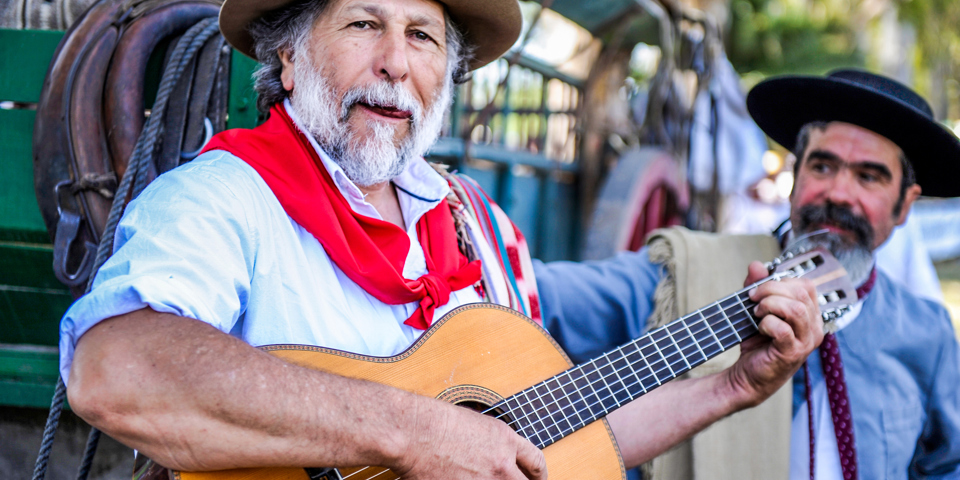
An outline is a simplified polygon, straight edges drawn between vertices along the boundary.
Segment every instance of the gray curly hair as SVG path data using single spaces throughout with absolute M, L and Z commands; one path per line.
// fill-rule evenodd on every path
M 311 31 L 311 27 L 330 4 L 332 0 L 299 0 L 283 8 L 270 12 L 251 24 L 248 29 L 254 41 L 254 49 L 260 65 L 254 75 L 254 90 L 258 93 L 257 107 L 260 112 L 266 114 L 273 105 L 284 100 L 290 95 L 283 87 L 281 79 L 282 64 L 278 52 L 284 50 L 290 51 L 296 59 L 296 51 L 304 48 Z M 466 44 L 462 32 L 445 11 L 445 30 L 447 53 L 447 74 L 452 76 L 453 84 L 460 84 L 469 79 L 469 61 L 472 57 L 472 48 Z

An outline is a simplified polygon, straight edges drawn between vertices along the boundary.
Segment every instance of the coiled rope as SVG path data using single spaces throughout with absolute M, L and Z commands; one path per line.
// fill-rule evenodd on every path
M 148 166 L 154 161 L 164 129 L 164 118 L 170 94 L 179 81 L 185 68 L 194 58 L 201 47 L 213 36 L 219 33 L 217 17 L 209 17 L 198 22 L 185 33 L 178 42 L 163 73 L 154 106 L 128 163 L 128 167 L 115 194 L 106 226 L 98 246 L 97 256 L 85 291 L 90 292 L 96 273 L 112 252 L 115 230 L 126 205 L 128 196 L 131 200 L 140 194 L 148 183 Z M 59 376 L 46 424 L 32 479 L 44 480 L 55 435 L 66 397 L 66 389 L 63 379 Z M 87 442 L 82 461 L 77 473 L 77 480 L 87 480 L 100 437 L 100 431 L 92 426 Z

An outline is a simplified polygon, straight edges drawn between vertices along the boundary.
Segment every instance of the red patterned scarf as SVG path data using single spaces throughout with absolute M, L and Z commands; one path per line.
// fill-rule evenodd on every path
M 459 250 L 454 222 L 446 199 L 422 216 L 416 226 L 419 239 L 424 251 L 428 273 L 415 281 L 402 277 L 403 268 L 410 246 L 409 237 L 403 229 L 388 222 L 360 215 L 352 209 L 333 182 L 307 137 L 298 129 L 281 104 L 272 107 L 269 120 L 254 129 L 231 129 L 215 135 L 203 151 L 225 150 L 244 160 L 257 171 L 274 193 L 287 214 L 316 238 L 336 265 L 367 292 L 386 304 L 396 305 L 419 301 L 419 307 L 404 323 L 421 330 L 431 326 L 436 308 L 447 303 L 451 292 L 476 284 L 481 278 L 480 261 L 469 262 Z

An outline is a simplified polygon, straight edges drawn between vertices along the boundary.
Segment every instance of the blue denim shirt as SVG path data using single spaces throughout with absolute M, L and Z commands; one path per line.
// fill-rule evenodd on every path
M 838 334 L 851 401 L 860 475 L 864 479 L 960 478 L 960 359 L 957 342 L 946 310 L 936 303 L 915 297 L 878 272 L 877 284 L 866 300 L 858 319 Z M 652 308 L 654 289 L 662 274 L 662 267 L 649 261 L 645 249 L 637 253 L 623 253 L 607 261 L 578 263 L 566 262 L 534 263 L 545 326 L 575 361 L 579 363 L 641 335 Z M 799 385 L 801 401 L 803 380 L 801 376 L 794 386 Z
M 945 309 L 934 302 L 915 297 L 878 270 L 876 287 L 866 298 L 858 318 L 837 334 L 851 403 L 860 477 L 865 479 L 960 478 L 960 359 L 952 325 Z M 794 380 L 794 414 L 805 399 L 803 373 L 800 369 Z M 819 368 L 819 352 L 815 351 L 810 358 L 811 368 Z

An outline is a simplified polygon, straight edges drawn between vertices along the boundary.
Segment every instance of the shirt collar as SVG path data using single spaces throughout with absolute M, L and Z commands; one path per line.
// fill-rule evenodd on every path
M 409 162 L 403 172 L 392 180 L 399 187 L 398 196 L 408 229 L 416 223 L 422 215 L 436 206 L 451 191 L 448 183 L 421 157 Z M 284 106 L 294 123 L 306 136 L 333 180 L 336 186 L 355 212 L 374 218 L 383 219 L 373 206 L 364 200 L 364 194 L 360 189 L 345 173 L 340 165 L 329 156 L 319 145 L 311 134 L 303 128 L 296 111 L 288 99 L 284 99 Z

